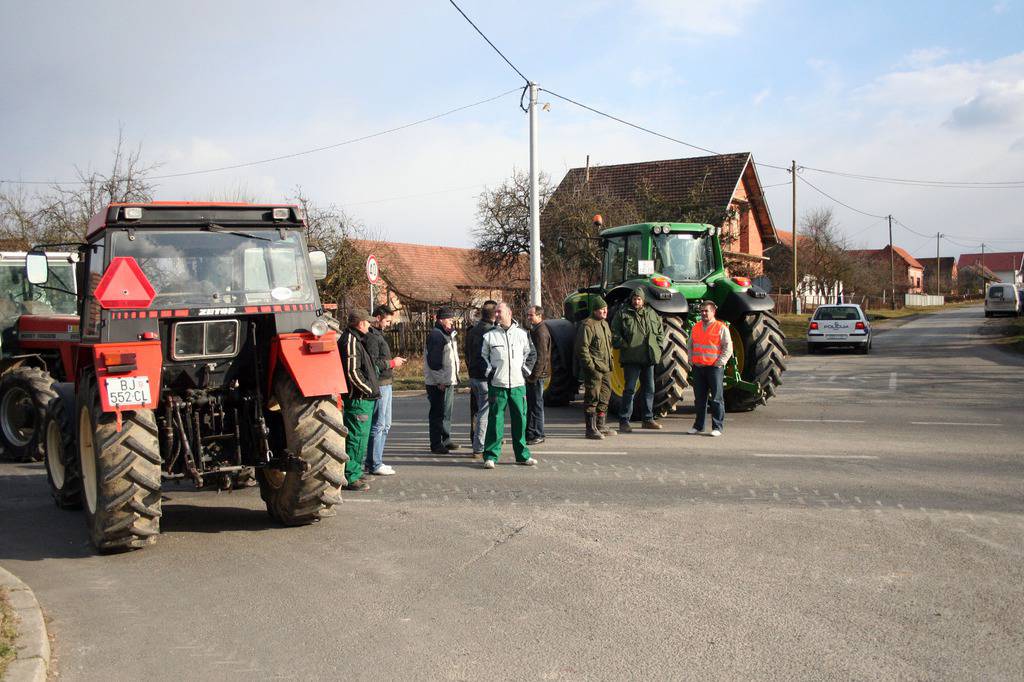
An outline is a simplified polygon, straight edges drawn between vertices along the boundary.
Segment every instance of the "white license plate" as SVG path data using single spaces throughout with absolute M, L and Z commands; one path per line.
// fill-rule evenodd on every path
M 842 334 L 828 334 L 827 336 L 826 334 L 826 339 L 833 340 L 841 340 L 846 338 L 846 335 Z
M 144 405 L 150 403 L 151 399 L 150 386 L 148 377 L 143 376 L 139 377 L 122 377 L 106 378 L 106 385 L 108 402 L 111 406 L 132 405 Z

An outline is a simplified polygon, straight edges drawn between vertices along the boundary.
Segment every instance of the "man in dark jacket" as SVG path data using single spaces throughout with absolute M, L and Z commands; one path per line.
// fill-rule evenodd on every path
M 584 383 L 584 400 L 587 438 L 599 440 L 608 435 L 615 435 L 615 431 L 606 426 L 605 420 L 610 398 L 610 381 L 612 354 L 611 333 L 607 323 L 608 305 L 601 296 L 593 296 L 591 300 L 592 314 L 581 322 L 576 334 L 574 351 L 574 364 L 577 378 Z
M 620 351 L 620 363 L 623 368 L 625 382 L 619 414 L 620 423 L 619 430 L 627 433 L 633 430 L 630 423 L 634 405 L 633 401 L 638 380 L 641 387 L 643 429 L 660 429 L 661 425 L 655 421 L 653 410 L 655 387 L 655 367 L 660 361 L 665 335 L 661 318 L 650 306 L 646 305 L 644 287 L 640 286 L 634 290 L 628 306 L 622 306 L 611 323 L 612 346 Z
M 459 446 L 451 441 L 451 416 L 455 391 L 459 376 L 459 356 L 454 325 L 455 312 L 451 308 L 443 307 L 438 310 L 435 326 L 427 337 L 425 348 L 424 376 L 428 400 L 430 404 L 428 419 L 431 452 L 437 454 L 445 454 L 452 450 L 456 450 Z
M 470 391 L 470 432 L 473 452 L 474 456 L 482 456 L 484 449 L 484 440 L 487 429 L 489 409 L 487 373 L 486 363 L 481 353 L 481 349 L 484 335 L 493 328 L 497 303 L 491 299 L 484 302 L 480 310 L 480 320 L 468 331 L 465 346 L 465 356 L 468 368 Z
M 392 357 L 390 348 L 383 332 L 389 328 L 393 319 L 393 312 L 388 305 L 380 305 L 373 312 L 374 320 L 365 339 L 366 348 L 376 371 L 379 384 L 380 398 L 375 404 L 371 425 L 364 468 L 371 474 L 380 476 L 393 475 L 396 470 L 383 462 L 383 453 L 388 433 L 392 423 L 392 395 L 393 371 L 403 366 L 406 361 L 404 357 Z
M 341 355 L 348 392 L 344 397 L 344 424 L 349 433 L 346 443 L 346 453 L 348 457 L 345 468 L 347 485 L 343 486 L 343 490 L 362 491 L 368 490 L 369 486 L 364 479 L 363 463 L 366 457 L 369 432 L 375 403 L 380 396 L 377 373 L 367 350 L 365 340 L 370 328 L 370 317 L 366 310 L 356 309 L 348 314 L 348 326 L 340 339 Z
M 526 432 L 527 446 L 545 442 L 544 415 L 544 406 L 543 397 L 545 381 L 551 374 L 551 339 L 550 332 L 543 319 L 543 308 L 539 306 L 530 306 L 527 313 L 531 340 L 536 352 L 536 359 L 533 369 L 526 378 L 527 417 Z

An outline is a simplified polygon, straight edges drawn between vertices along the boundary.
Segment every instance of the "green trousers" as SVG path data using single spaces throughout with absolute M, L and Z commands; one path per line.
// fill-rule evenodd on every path
M 364 476 L 363 463 L 366 457 L 373 412 L 376 401 L 372 400 L 343 398 L 344 410 L 343 418 L 344 424 L 348 431 L 348 436 L 346 440 L 346 453 L 348 457 L 345 467 L 346 480 L 351 483 L 360 479 Z
M 527 410 L 525 385 L 513 389 L 490 386 L 488 393 L 489 408 L 488 419 L 483 459 L 497 461 L 500 456 L 504 434 L 504 427 L 506 406 L 510 409 L 513 449 L 516 460 L 522 462 L 531 458 L 526 443 L 526 414 Z

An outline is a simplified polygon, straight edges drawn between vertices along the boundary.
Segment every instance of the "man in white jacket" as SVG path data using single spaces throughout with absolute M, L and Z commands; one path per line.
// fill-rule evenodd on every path
M 526 399 L 525 376 L 531 372 L 536 359 L 536 353 L 528 333 L 513 320 L 511 308 L 504 302 L 499 304 L 496 311 L 497 325 L 484 335 L 480 354 L 487 366 L 489 415 L 484 451 L 483 468 L 493 469 L 500 456 L 504 433 L 504 423 L 506 406 L 510 409 L 513 448 L 517 465 L 534 466 L 538 462 L 531 456 L 526 443 Z

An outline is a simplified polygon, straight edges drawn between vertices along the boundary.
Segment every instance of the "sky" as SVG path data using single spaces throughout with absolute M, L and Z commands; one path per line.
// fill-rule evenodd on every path
M 230 166 L 332 145 L 388 130 L 512 91 L 503 97 L 416 126 L 310 154 L 243 168 L 158 180 L 158 200 L 245 197 L 280 202 L 300 189 L 318 203 L 339 205 L 380 239 L 457 246 L 471 246 L 478 193 L 530 164 L 528 118 L 518 105 L 522 81 L 446 0 L 316 1 L 39 2 L 0 0 L 0 24 L 8 29 L 0 46 L 0 144 L 0 180 L 73 180 L 76 168 L 106 169 L 120 129 L 160 176 Z M 894 241 L 918 257 L 935 256 L 935 232 L 953 236 L 940 242 L 942 256 L 974 251 L 983 240 L 988 251 L 1024 249 L 1024 184 L 1010 189 L 929 187 L 863 181 L 810 169 L 896 178 L 980 182 L 1024 181 L 1024 0 L 804 2 L 793 0 L 520 0 L 514 3 L 456 1 L 520 71 L 543 88 L 687 142 L 722 153 L 748 151 L 762 164 L 803 167 L 799 175 L 854 211 L 798 183 L 798 213 L 831 206 L 842 230 L 856 247 L 879 247 L 888 241 L 887 222 L 865 214 L 895 216 Z M 611 164 L 704 155 L 699 151 L 612 122 L 541 91 L 539 166 L 557 183 L 572 166 Z M 776 228 L 790 229 L 792 210 L 789 173 L 765 166 L 758 168 Z

